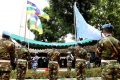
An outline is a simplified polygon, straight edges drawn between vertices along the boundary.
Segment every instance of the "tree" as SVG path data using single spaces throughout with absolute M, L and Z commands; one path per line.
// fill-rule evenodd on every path
M 55 42 L 59 40 L 58 39 L 62 36 L 68 34 L 66 33 L 71 33 L 75 34 L 74 31 L 75 33 L 74 28 L 74 17 L 73 6 L 75 1 L 73 0 L 50 0 L 50 9 L 45 9 L 44 11 L 48 13 L 50 17 L 50 19 L 51 20 L 47 21 L 43 19 L 42 19 L 44 34 L 39 36 L 38 34 L 36 37 L 36 39 L 39 40 L 51 42 Z M 89 11 L 91 9 L 92 5 L 94 5 L 96 1 L 99 1 L 97 0 L 82 0 L 78 1 L 80 0 L 76 1 L 78 2 L 78 7 L 86 20 L 87 21 L 89 21 L 91 19 L 91 15 Z
M 120 6 L 119 2 L 120 4 L 120 0 L 99 0 L 97 4 L 93 5 L 90 11 L 91 14 L 92 12 L 92 17 L 90 21 L 91 24 L 96 25 L 94 24 L 98 25 L 98 24 L 102 25 L 106 23 L 111 23 L 115 28 L 115 32 L 114 30 L 115 34 L 114 32 L 115 37 L 119 39 L 120 41 L 120 35 L 119 37 L 120 33 L 120 26 L 119 28 L 120 22 L 120 13 L 119 15 L 120 11 Z

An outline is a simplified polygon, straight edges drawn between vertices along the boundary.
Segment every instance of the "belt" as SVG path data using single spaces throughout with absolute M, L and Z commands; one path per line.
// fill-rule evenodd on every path
M 26 62 L 27 60 L 22 59 L 18 59 L 18 61 Z
M 0 62 L 10 62 L 10 60 L 0 60 Z
M 102 63 L 108 63 L 113 62 L 117 62 L 117 60 L 101 60 Z
M 56 61 L 51 61 L 48 63 L 59 63 Z
M 76 59 L 76 61 L 85 61 L 87 60 L 81 59 Z

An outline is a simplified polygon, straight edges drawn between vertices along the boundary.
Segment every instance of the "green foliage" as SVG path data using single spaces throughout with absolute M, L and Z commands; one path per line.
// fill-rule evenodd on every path
M 67 33 L 71 33 L 75 34 L 74 25 L 74 16 L 73 7 L 75 0 L 50 0 L 50 8 L 48 9 L 44 9 L 45 12 L 49 14 L 50 18 L 49 22 L 42 18 L 39 18 L 42 20 L 43 30 L 44 33 L 42 35 L 38 35 L 36 32 L 36 38 L 34 39 L 38 40 L 52 42 L 56 42 L 61 36 L 65 36 Z M 100 25 L 103 25 L 105 23 L 110 23 L 114 25 L 115 27 L 115 33 L 114 33 L 117 38 L 120 39 L 120 26 L 119 28 L 120 22 L 120 4 L 120 0 L 76 0 L 77 2 L 77 6 L 83 16 L 88 23 L 95 26 L 96 28 L 100 28 Z
M 37 40 L 45 41 L 47 40 L 49 42 L 57 42 L 60 37 L 63 36 L 64 36 L 68 33 L 73 33 L 73 34 L 75 33 L 74 26 L 74 17 L 73 6 L 75 1 L 73 0 L 50 0 L 50 8 L 48 9 L 44 9 L 44 11 L 48 13 L 50 17 L 50 19 L 51 20 L 47 21 L 46 20 L 41 18 L 42 20 L 43 30 L 43 34 L 39 36 L 38 34 L 36 37 Z M 78 1 L 78 7 L 83 15 L 88 22 L 90 20 L 89 11 L 90 7 L 91 9 L 91 5 L 97 0 L 80 0 L 82 1 Z
M 90 23 L 97 26 L 97 25 L 101 24 L 102 25 L 106 23 L 111 23 L 113 26 L 114 24 L 115 30 L 114 32 L 116 33 L 114 33 L 117 38 L 120 39 L 120 35 L 119 37 L 120 33 L 120 26 L 119 28 L 120 22 L 120 13 L 119 15 L 120 11 L 120 3 L 119 5 L 120 1 L 120 0 L 100 0 L 95 4 L 97 5 L 93 5 L 90 11 L 90 12 L 92 15 L 92 17 Z

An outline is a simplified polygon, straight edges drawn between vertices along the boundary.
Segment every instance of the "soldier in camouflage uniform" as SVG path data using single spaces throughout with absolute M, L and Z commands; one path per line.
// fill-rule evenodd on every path
M 49 62 L 48 66 L 49 70 L 49 80 L 57 80 L 58 76 L 58 69 L 59 65 L 58 62 L 60 58 L 60 53 L 56 50 L 53 49 L 49 54 L 48 52 Z
M 17 60 L 18 58 L 17 63 L 17 79 L 20 80 L 24 80 L 25 78 L 27 67 L 28 66 L 27 63 L 28 59 L 30 62 L 30 55 L 29 51 L 25 45 L 24 42 L 22 46 L 23 47 L 17 48 L 16 47 Z
M 99 42 L 97 46 L 97 54 L 101 59 L 102 73 L 101 75 L 102 79 L 103 80 L 117 80 L 118 77 L 120 77 L 120 72 L 119 74 L 120 70 L 120 65 L 117 63 L 118 55 L 120 55 L 120 42 L 116 39 L 113 37 L 112 38 L 113 26 L 110 24 L 106 24 L 102 26 L 102 32 L 104 36 Z
M 10 73 L 12 69 L 12 66 L 15 62 L 15 45 L 11 40 L 9 36 L 3 34 L 2 37 L 3 37 L 0 41 L 0 80 L 9 80 L 10 78 Z
M 76 73 L 77 80 L 85 80 L 86 78 L 86 74 L 85 70 L 86 66 L 87 52 L 86 50 L 82 48 L 78 45 L 75 47 L 75 55 L 76 61 L 75 65 Z

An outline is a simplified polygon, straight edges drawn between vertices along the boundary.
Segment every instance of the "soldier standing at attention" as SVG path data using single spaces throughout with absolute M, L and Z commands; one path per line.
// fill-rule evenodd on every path
M 22 47 L 16 49 L 17 59 L 18 59 L 17 62 L 17 80 L 24 80 L 25 78 L 27 67 L 28 66 L 27 63 L 28 59 L 30 62 L 30 55 L 29 51 L 25 45 L 25 44 L 23 41 Z
M 120 55 L 119 51 L 120 53 L 120 43 L 117 39 L 112 36 L 113 30 L 113 25 L 109 24 L 104 24 L 102 27 L 102 32 L 104 37 L 100 40 L 97 46 L 97 53 L 98 57 L 99 57 L 101 58 L 102 72 L 101 74 L 102 80 L 117 80 L 118 77 L 120 77 L 120 66 L 117 62 L 118 56 Z
M 58 62 L 60 58 L 60 54 L 57 50 L 53 49 L 50 53 L 48 53 L 49 62 L 48 66 L 49 70 L 49 80 L 57 80 L 58 76 L 58 69 L 59 65 Z
M 2 39 L 0 39 L 0 80 L 9 80 L 10 78 L 10 74 L 12 69 L 12 65 L 15 66 L 13 65 L 15 62 L 15 45 L 10 38 L 10 36 L 3 34 L 2 37 Z
M 78 45 L 75 47 L 75 56 L 76 60 L 75 67 L 77 80 L 86 80 L 86 71 L 85 73 L 86 69 L 85 71 L 86 66 L 87 52 L 86 50 L 82 48 Z

